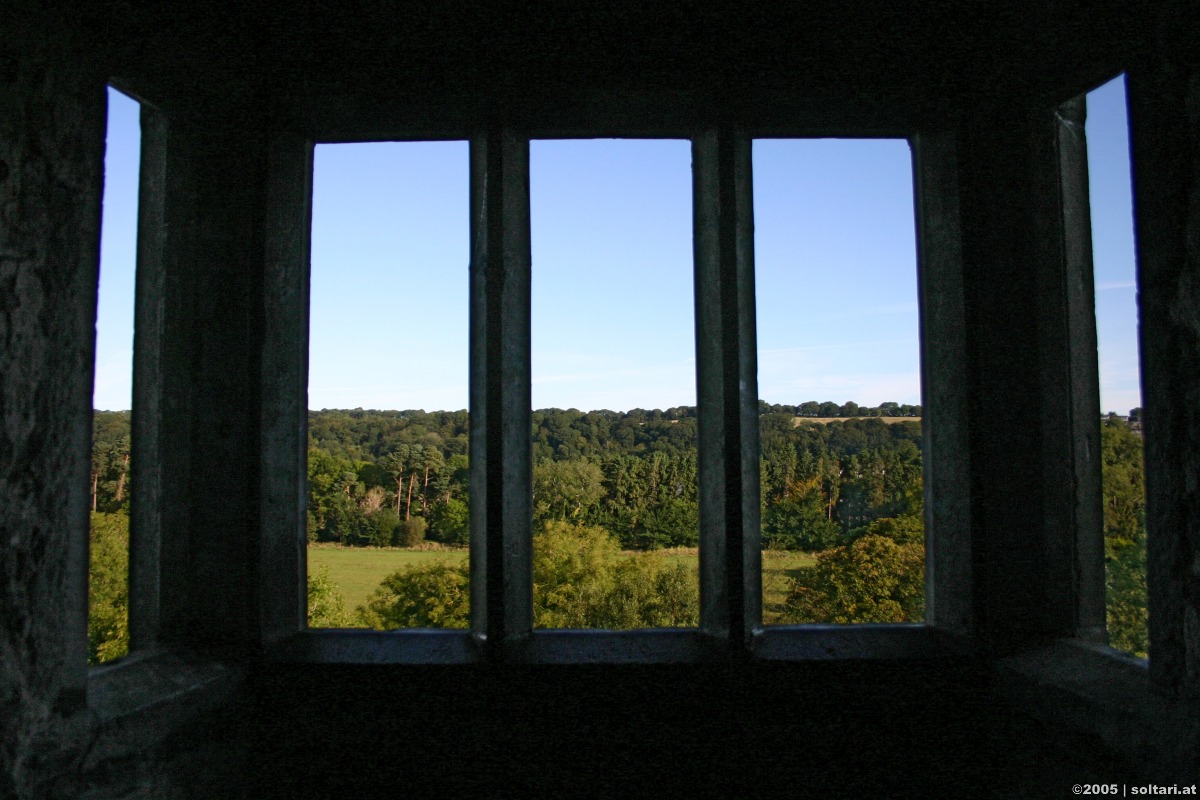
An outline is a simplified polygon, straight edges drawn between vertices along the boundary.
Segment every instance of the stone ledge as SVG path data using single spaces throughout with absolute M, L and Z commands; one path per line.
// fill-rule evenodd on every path
M 947 658 L 971 655 L 968 645 L 957 636 L 932 626 L 918 624 L 866 624 L 844 625 L 820 624 L 764 627 L 755 631 L 753 641 L 753 654 L 756 659 L 767 661 L 885 660 Z
M 156 706 L 178 700 L 188 694 L 226 682 L 234 677 L 235 671 L 222 663 L 194 655 L 175 651 L 152 651 L 143 653 L 137 653 L 113 663 L 91 669 L 88 679 L 89 708 L 101 724 L 146 711 Z
M 154 747 L 206 711 L 216 708 L 236 694 L 245 678 L 243 670 L 195 653 L 165 650 L 135 654 L 118 662 L 93 669 L 88 677 L 88 708 L 93 730 L 85 769 L 102 761 Z
M 1161 784 L 1190 784 L 1200 782 L 1200 698 L 1193 696 L 1173 696 L 1151 684 L 1146 662 L 1102 645 L 1078 640 L 1066 640 L 996 661 L 996 689 L 1001 696 L 1063 738 L 1095 743 L 1113 760 L 1114 768 L 1122 768 L 1149 781 Z

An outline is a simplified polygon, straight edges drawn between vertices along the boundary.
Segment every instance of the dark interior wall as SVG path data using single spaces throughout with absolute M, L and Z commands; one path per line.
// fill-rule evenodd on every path
M 1191 456 L 1200 451 L 1200 388 L 1194 379 L 1200 372 L 1200 84 L 1200 60 L 1196 52 L 1194 27 L 1178 25 L 1182 7 L 1171 3 L 1155 27 L 1155 50 L 1135 63 L 1129 71 L 1129 108 L 1139 271 L 1141 343 L 1146 438 L 1147 523 L 1149 530 L 1174 534 L 1149 538 L 1149 598 L 1152 674 L 1162 685 L 1174 688 L 1195 687 L 1200 679 L 1200 504 L 1196 503 L 1200 469 Z
M 1036 641 L 1103 630 L 1104 565 L 1096 531 L 1102 529 L 1099 449 L 1099 419 L 1086 160 L 1083 141 L 1083 103 L 1081 99 L 1054 109 L 1000 102 L 965 115 L 957 131 L 965 324 L 972 517 L 971 521 L 976 631 L 996 652 L 1012 652 Z
M 165 174 L 165 237 L 158 266 L 172 292 L 164 310 L 165 326 L 159 346 L 170 353 L 160 379 L 173 407 L 164 411 L 165 422 L 175 426 L 160 445 L 178 471 L 161 478 L 170 488 L 161 574 L 161 642 L 196 642 L 246 649 L 258 640 L 257 585 L 258 501 L 259 359 L 263 322 L 263 217 L 266 165 L 265 139 L 256 129 L 223 117 L 167 123 L 167 135 L 158 143 Z
M 1040 613 L 1062 588 L 1063 557 L 1046 549 L 1063 510 L 1052 505 L 1062 451 L 1047 452 L 1059 378 L 1047 377 L 1062 356 L 1052 283 L 1064 266 L 1057 188 L 1028 178 L 1055 173 L 1053 106 L 1116 72 L 1131 49 L 1151 54 L 1130 69 L 1148 355 L 1147 424 L 1156 541 L 1154 669 L 1169 707 L 1182 710 L 1200 672 L 1195 529 L 1197 322 L 1197 76 L 1190 37 L 1174 26 L 1184 2 L 1119 36 L 1126 12 L 1107 2 L 1091 26 L 1077 4 L 997 3 L 977 15 L 952 13 L 951 4 L 818 3 L 750 14 L 730 39 L 720 3 L 666 4 L 660 12 L 595 4 L 541 19 L 526 8 L 495 29 L 496 9 L 430 3 L 399 24 L 375 6 L 279 11 L 270 2 L 236 14 L 208 5 L 126 2 L 82 18 L 65 12 L 4 10 L 3 29 L 20 32 L 0 59 L 0 627 L 0 797 L 319 797 L 411 794 L 505 796 L 1066 796 L 1072 783 L 1133 781 L 1151 770 L 1100 734 L 1078 736 L 1035 701 L 1008 702 L 986 658 L 639 666 L 359 666 L 273 663 L 261 657 L 262 530 L 271 525 L 260 493 L 265 387 L 280 379 L 261 355 L 272 241 L 263 228 L 296 222 L 271 218 L 268 133 L 286 133 L 291 169 L 302 169 L 306 136 L 372 136 L 476 124 L 481 113 L 507 108 L 508 122 L 563 129 L 679 130 L 723 116 L 771 131 L 926 131 L 933 183 L 945 189 L 926 210 L 944 221 L 941 273 L 925 294 L 967 313 L 938 334 L 962 334 L 968 369 L 952 355 L 931 376 L 949 376 L 960 407 L 940 432 L 960 430 L 1011 401 L 1017 413 L 1001 436 L 984 426 L 946 437 L 962 474 L 941 476 L 943 519 L 958 521 L 946 622 L 986 652 L 1007 652 L 1069 632 L 1077 621 Z M 171 644 L 173 662 L 132 660 L 120 691 L 85 668 L 87 481 L 105 79 L 117 79 L 161 112 L 152 136 L 163 189 L 156 263 L 162 289 L 161 436 L 161 615 L 148 639 Z M 1195 774 L 1192 729 L 1155 773 Z M 1092 731 L 1121 728 L 1125 711 L 1099 714 Z M 1033 110 L 1006 102 L 1028 93 Z
M 84 38 L 77 19 L 5 13 L 6 40 L 6 51 L 0 58 L 0 482 L 0 748 L 6 769 L 0 770 L 0 796 L 23 796 L 69 755 L 86 697 L 86 553 L 94 328 L 105 96 L 92 64 L 80 57 Z
M 387 796 L 389 792 L 421 796 L 550 797 L 1062 797 L 1078 782 L 1132 780 L 1128 765 L 1103 759 L 1094 743 L 1056 739 L 1027 718 L 1015 713 L 990 690 L 986 675 L 968 661 L 902 663 L 760 664 L 751 669 L 722 666 L 448 668 L 270 667 L 255 677 L 262 690 L 254 712 L 256 730 L 250 796 L 324 798 L 334 785 L 349 796 Z

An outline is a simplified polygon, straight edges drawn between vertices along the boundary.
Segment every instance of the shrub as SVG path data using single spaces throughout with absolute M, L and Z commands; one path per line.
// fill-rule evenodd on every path
M 1148 651 L 1148 635 L 1146 551 L 1145 540 L 1125 546 L 1112 548 L 1112 554 L 1106 558 L 1107 624 L 1110 646 L 1146 659 Z
M 919 544 L 900 544 L 887 537 L 868 534 L 849 545 L 832 549 L 820 554 L 816 565 L 799 569 L 786 602 L 785 620 L 792 623 L 840 623 L 878 622 L 891 623 L 919 621 L 924 613 L 924 547 Z
M 469 623 L 469 566 L 465 564 L 425 564 L 409 566 L 385 578 L 359 610 L 360 621 L 366 626 L 384 630 L 409 627 L 466 628 Z
M 698 587 L 694 576 L 684 564 L 668 564 L 654 555 L 623 555 L 615 538 L 602 528 L 551 521 L 534 538 L 533 568 L 534 586 L 534 624 L 541 628 L 600 628 L 615 629 L 692 626 L 698 624 L 699 608 Z
M 539 627 L 560 628 L 607 627 L 596 623 L 607 594 L 612 588 L 611 563 L 621 556 L 618 542 L 601 528 L 555 521 L 546 524 L 543 530 L 533 537 L 534 624 Z
M 312 628 L 326 628 L 349 627 L 353 624 L 352 616 L 345 610 L 343 598 L 336 584 L 329 575 L 328 567 L 323 567 L 317 575 L 309 574 L 307 580 L 307 625 Z
M 533 563 L 534 624 L 538 627 L 624 629 L 628 628 L 695 626 L 699 617 L 698 585 L 693 571 L 683 564 L 672 564 L 652 555 L 623 555 L 615 539 L 602 528 L 551 522 L 535 536 Z M 467 628 L 469 621 L 469 565 L 436 563 L 409 566 L 386 577 L 358 613 L 362 625 L 382 629 L 409 627 Z
M 470 520 L 468 503 L 457 498 L 451 497 L 444 502 L 435 504 L 431 509 L 429 522 L 430 532 L 435 539 L 448 544 L 468 544 L 470 535 Z
M 394 542 L 401 526 L 401 521 L 398 514 L 390 508 L 383 508 L 368 515 L 367 537 L 370 544 L 376 546 L 389 546 Z
M 96 664 L 106 662 L 127 655 L 129 647 L 128 611 L 129 538 L 129 519 L 125 513 L 93 513 L 91 517 L 90 534 L 88 616 L 89 664 Z
M 404 520 L 396 530 L 394 542 L 397 546 L 406 547 L 413 547 L 424 541 L 428 525 L 423 517 L 413 517 L 408 520 Z

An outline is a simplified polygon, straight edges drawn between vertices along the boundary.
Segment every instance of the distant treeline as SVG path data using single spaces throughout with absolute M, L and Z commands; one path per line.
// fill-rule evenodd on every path
M 382 411 L 355 409 L 309 412 L 308 529 L 310 539 L 354 545 L 412 545 L 425 539 L 463 545 L 469 538 L 469 421 L 467 411 Z M 557 520 L 606 528 L 628 549 L 696 546 L 699 528 L 696 408 L 684 406 L 658 410 L 634 409 L 626 412 L 543 409 L 532 412 L 533 495 L 535 522 Z M 887 424 L 877 417 L 920 414 L 920 407 L 886 402 L 875 408 L 814 402 L 794 406 L 761 404 L 763 537 L 768 546 L 817 550 L 833 546 L 877 519 L 919 514 L 922 490 L 920 421 Z M 96 510 L 113 512 L 124 505 L 129 495 L 129 412 L 96 412 L 93 481 Z M 798 424 L 795 418 L 815 409 L 818 415 L 858 417 L 817 425 Z
M 312 539 L 354 544 L 413 544 L 425 538 L 451 544 L 465 544 L 469 537 L 468 420 L 466 412 L 370 411 L 310 411 L 309 488 L 309 531 Z M 545 409 L 532 412 L 533 497 L 535 522 L 562 521 L 605 528 L 630 550 L 696 545 L 698 539 L 697 420 L 694 406 L 662 410 L 592 411 Z M 796 424 L 797 411 L 808 407 L 762 405 L 763 538 L 768 546 L 817 550 L 835 546 L 880 518 L 904 517 L 919 525 L 922 490 L 920 421 L 889 424 L 872 415 L 818 425 Z M 920 408 L 892 403 L 871 410 L 893 416 L 920 412 Z M 830 412 L 863 411 L 857 404 L 831 405 Z
M 820 402 L 810 401 L 798 405 L 770 404 L 760 401 L 760 413 L 784 413 L 802 417 L 818 417 L 822 418 L 837 417 L 849 418 L 854 417 L 922 417 L 922 405 L 901 404 L 893 402 L 886 402 L 874 407 L 861 406 L 852 401 L 840 405 L 831 401 Z

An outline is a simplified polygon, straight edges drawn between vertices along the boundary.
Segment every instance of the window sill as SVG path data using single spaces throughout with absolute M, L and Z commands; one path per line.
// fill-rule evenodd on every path
M 1119 756 L 1131 772 L 1158 783 L 1190 783 L 1196 781 L 1199 770 L 1196 755 L 1200 750 L 1200 697 L 1172 697 L 1151 684 L 1147 662 L 1105 646 L 1080 640 L 1066 640 L 1000 660 L 996 664 L 997 690 L 1021 709 L 1031 710 L 1042 725 L 1101 744 L 1107 750 Z
M 90 670 L 88 678 L 89 709 L 101 725 L 123 718 L 152 712 L 156 707 L 168 704 L 176 705 L 188 696 L 215 691 L 238 681 L 240 674 L 223 663 L 179 652 L 166 650 L 136 653 L 113 663 L 99 666 Z
M 300 632 L 274 645 L 267 653 L 271 660 L 287 663 L 369 664 L 408 664 L 412 665 L 463 664 L 480 661 L 482 656 L 478 644 L 469 632 L 461 630 L 415 629 L 399 631 L 379 631 L 367 629 L 311 629 Z
M 718 661 L 728 656 L 725 642 L 698 629 L 647 629 L 623 631 L 563 630 L 535 630 L 529 637 L 509 644 L 505 659 L 508 663 L 536 664 L 676 664 Z M 882 660 L 947 658 L 967 654 L 967 648 L 949 634 L 927 625 L 817 625 L 768 627 L 754 632 L 751 658 L 766 661 Z M 362 629 L 321 629 L 304 631 L 275 646 L 268 655 L 273 660 L 286 663 L 445 665 L 477 663 L 486 659 L 482 640 L 465 631 L 421 629 L 382 632 Z
M 948 658 L 970 654 L 968 648 L 953 635 L 934 627 L 918 623 L 912 624 L 802 625 L 773 626 L 756 629 L 753 638 L 753 651 L 755 659 L 767 661 L 889 660 Z
M 88 677 L 88 709 L 93 731 L 92 742 L 88 752 L 88 763 L 92 765 L 130 753 L 143 752 L 185 727 L 204 712 L 222 704 L 239 690 L 244 674 L 242 670 L 207 657 L 181 651 L 161 650 L 135 653 L 118 661 L 90 669 Z

